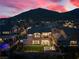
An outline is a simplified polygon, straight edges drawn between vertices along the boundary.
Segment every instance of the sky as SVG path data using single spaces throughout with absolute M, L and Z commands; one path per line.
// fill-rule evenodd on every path
M 0 0 L 0 18 L 5 18 L 14 16 L 23 12 L 28 11 L 32 9 L 42 8 L 54 11 L 60 12 L 61 13 L 70 11 L 76 8 L 79 8 L 79 0 Z

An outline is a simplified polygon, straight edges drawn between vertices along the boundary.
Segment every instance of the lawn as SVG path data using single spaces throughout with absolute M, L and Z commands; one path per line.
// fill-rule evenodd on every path
M 26 45 L 23 47 L 23 51 L 30 52 L 42 52 L 44 49 L 42 45 Z

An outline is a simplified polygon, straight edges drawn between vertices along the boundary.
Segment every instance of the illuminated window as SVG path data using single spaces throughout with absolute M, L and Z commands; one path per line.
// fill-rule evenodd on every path
M 69 25 L 66 23 L 62 25 L 65 27 L 67 27 Z
M 33 39 L 32 44 L 40 44 L 40 41 L 38 40 L 34 40 Z
M 42 36 L 48 36 L 48 33 L 42 33 Z
M 77 26 L 74 26 L 74 28 L 77 28 Z
M 44 49 L 44 51 L 51 50 L 51 48 L 47 46 L 45 46 Z
M 41 45 L 50 45 L 50 44 L 49 40 L 41 40 Z
M 2 38 L 0 38 L 0 42 L 3 42 Z
M 46 32 L 48 33 L 42 33 L 42 37 L 47 37 L 52 34 L 50 33 L 52 32 Z
M 10 32 L 1 32 L 4 34 L 10 34 Z
M 34 33 L 34 37 L 36 38 L 40 38 L 40 33 Z
M 66 23 L 62 25 L 65 27 L 73 28 L 74 24 L 73 22 L 66 22 Z
M 77 44 L 77 41 L 70 41 L 71 46 L 72 45 Z
M 72 28 L 73 28 L 73 24 L 72 26 L 71 24 L 67 27 Z
M 50 46 L 52 47 L 46 46 L 44 47 L 44 51 L 48 50 L 52 50 L 55 51 L 55 49 L 56 51 L 55 46 Z
M 52 45 L 51 50 L 56 50 L 55 46 L 53 46 Z

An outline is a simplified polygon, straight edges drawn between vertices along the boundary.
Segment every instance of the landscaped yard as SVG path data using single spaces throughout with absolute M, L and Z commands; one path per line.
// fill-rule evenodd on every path
M 45 48 L 41 45 L 26 45 L 23 47 L 23 51 L 28 52 L 42 52 L 44 49 Z

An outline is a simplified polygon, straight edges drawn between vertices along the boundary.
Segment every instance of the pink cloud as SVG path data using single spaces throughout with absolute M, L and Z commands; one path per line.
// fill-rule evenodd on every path
M 0 15 L 1 17 L 0 18 L 7 15 L 9 17 L 13 16 L 12 16 L 20 13 L 24 11 L 28 11 L 29 9 L 36 9 L 36 8 L 45 8 L 50 10 L 53 10 L 58 12 L 67 12 L 68 10 L 67 11 L 65 5 L 62 3 L 62 1 L 70 1 L 70 0 L 0 0 L 0 6 L 3 6 L 3 7 L 0 7 Z M 74 4 L 74 5 L 79 7 L 79 4 L 78 3 L 79 3 L 79 1 L 78 0 L 71 0 L 71 3 Z M 7 7 L 5 9 L 3 7 Z M 74 2 L 75 1 L 75 2 Z M 66 3 L 66 2 L 65 2 Z M 4 10 L 3 10 L 4 9 Z M 7 10 L 7 11 L 6 11 Z
M 57 11 L 61 13 L 62 12 L 67 12 L 67 11 L 64 6 L 58 5 L 52 5 L 54 4 L 48 6 L 49 11 L 50 10 Z
M 79 0 L 70 0 L 73 5 L 77 7 L 79 7 Z
M 8 16 L 0 16 L 0 18 L 8 18 Z
M 49 0 L 53 2 L 59 2 L 63 0 L 61 0 Z
M 31 2 L 34 2 L 31 0 L 0 0 L 0 4 L 10 7 L 17 8 L 17 9 L 21 9 L 22 10 L 23 9 L 31 6 L 35 4 Z

